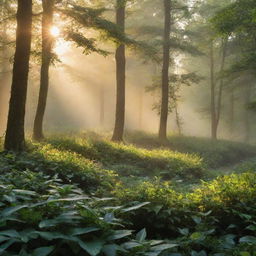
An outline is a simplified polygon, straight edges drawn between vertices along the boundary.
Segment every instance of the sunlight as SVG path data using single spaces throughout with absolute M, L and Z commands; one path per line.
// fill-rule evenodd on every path
M 58 27 L 54 26 L 52 28 L 51 26 L 50 32 L 53 37 L 58 37 L 60 34 L 60 29 Z
M 57 41 L 54 48 L 54 52 L 58 55 L 62 55 L 68 51 L 70 47 L 69 43 L 64 40 L 65 39 L 61 39 Z

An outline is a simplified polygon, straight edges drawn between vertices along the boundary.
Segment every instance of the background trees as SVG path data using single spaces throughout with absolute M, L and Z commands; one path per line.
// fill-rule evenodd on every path
M 207 1 L 191 3 L 184 0 L 176 1 L 127 1 L 109 2 L 57 1 L 49 0 L 35 6 L 34 30 L 35 36 L 42 28 L 42 42 L 35 37 L 32 42 L 32 53 L 31 71 L 26 124 L 30 131 L 32 118 L 36 114 L 34 126 L 34 139 L 43 139 L 43 121 L 45 115 L 45 126 L 57 127 L 56 123 L 63 123 L 63 128 L 68 124 L 73 129 L 78 124 L 79 128 L 94 128 L 97 115 L 97 127 L 104 124 L 105 129 L 114 130 L 113 140 L 122 141 L 125 121 L 127 129 L 158 130 L 160 141 L 166 140 L 168 132 L 175 131 L 181 133 L 196 135 L 202 133 L 215 139 L 219 137 L 231 137 L 231 128 L 235 140 L 250 140 L 255 121 L 251 111 L 254 107 L 254 54 L 255 50 L 254 37 L 254 13 L 248 11 L 255 8 L 254 3 L 248 0 L 234 1 Z M 3 76 L 12 60 L 12 54 L 5 50 L 13 40 L 13 18 L 17 8 L 14 2 L 1 1 L 2 30 L 1 34 L 2 54 L 2 81 L 7 79 Z M 66 94 L 68 101 L 67 82 L 70 78 L 70 91 L 76 90 L 78 84 L 81 92 L 70 100 L 70 106 L 61 107 L 65 98 L 59 95 Z M 53 25 L 52 19 L 60 33 L 54 40 L 49 31 Z M 233 17 L 243 9 L 244 13 L 237 21 Z M 40 83 L 39 102 L 32 96 L 36 94 Z M 62 84 L 67 88 L 56 92 L 56 87 Z M 49 77 L 52 78 L 52 88 L 48 91 Z M 45 114 L 47 97 L 49 101 L 49 108 Z M 117 94 L 115 95 L 115 78 L 118 86 Z M 41 65 L 40 82 L 37 71 Z M 117 13 L 117 20 L 113 19 L 115 9 Z M 95 53 L 102 55 L 106 58 L 96 57 Z M 105 72 L 100 71 L 104 62 Z M 191 127 L 192 119 L 198 120 Z M 82 105 L 82 96 L 87 98 Z M 146 94 L 145 88 L 153 94 Z M 115 54 L 116 64 L 112 63 Z M 160 125 L 156 120 L 160 117 Z M 81 100 L 76 102 L 78 95 Z M 56 75 L 61 72 L 61 78 Z M 77 63 L 73 62 L 77 56 Z M 71 105 L 76 106 L 73 111 Z M 156 112 L 152 112 L 152 105 Z M 97 94 L 97 100 L 93 96 Z M 54 64 L 50 69 L 50 64 Z M 85 64 L 86 68 L 81 68 Z M 244 106 L 238 110 L 239 106 Z

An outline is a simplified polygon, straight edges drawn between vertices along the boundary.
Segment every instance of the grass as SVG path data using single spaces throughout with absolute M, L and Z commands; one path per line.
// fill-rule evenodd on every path
M 241 143 L 222 140 L 213 141 L 208 138 L 189 137 L 181 136 L 168 136 L 168 142 L 164 145 L 164 148 L 174 151 L 191 154 L 196 154 L 201 157 L 206 165 L 210 168 L 215 168 L 219 167 L 226 166 L 237 163 L 247 158 L 256 157 L 256 147 L 248 144 Z M 153 134 L 149 134 L 141 132 L 134 132 L 132 133 L 126 133 L 126 139 L 127 141 L 141 147 L 150 148 L 162 148 L 163 145 L 158 142 L 157 136 Z
M 147 149 L 139 148 L 131 144 L 120 144 L 111 142 L 107 140 L 99 140 L 101 141 L 76 138 L 72 139 L 64 138 L 57 139 L 54 137 L 46 142 L 59 150 L 70 151 L 75 152 L 93 161 L 100 163 L 104 168 L 114 170 L 121 176 L 150 176 L 148 177 L 160 176 L 166 179 L 178 178 L 189 179 L 195 178 L 199 179 L 204 176 L 204 165 L 201 158 L 193 154 L 188 154 L 162 149 L 149 150 Z

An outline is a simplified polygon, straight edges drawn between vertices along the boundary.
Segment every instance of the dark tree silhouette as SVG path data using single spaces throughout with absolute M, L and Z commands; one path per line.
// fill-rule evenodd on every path
M 125 44 L 121 44 L 117 47 L 115 56 L 116 60 L 116 84 L 117 88 L 116 93 L 116 105 L 115 126 L 114 131 L 112 139 L 114 141 L 123 141 L 123 137 L 125 120 L 125 70 L 126 66 L 125 49 Z M 116 22 L 117 24 L 120 28 L 123 33 L 125 32 L 125 12 L 126 0 L 117 0 L 116 15 Z
M 54 8 L 55 0 L 45 0 L 41 2 L 43 6 L 42 29 L 42 61 L 41 68 L 40 87 L 38 103 L 34 124 L 33 135 L 33 139 L 40 141 L 44 138 L 43 131 L 43 120 L 45 112 L 48 92 L 49 84 L 49 69 L 52 57 L 53 37 L 50 33 L 50 30 L 52 26 L 53 20 Z
M 4 146 L 6 150 L 19 151 L 23 150 L 25 146 L 24 124 L 25 116 L 25 108 L 26 102 L 27 90 L 29 67 L 30 51 L 31 47 L 32 27 L 32 0 L 18 0 L 17 20 L 16 43 L 16 49 L 14 58 L 13 73 L 11 93 L 10 103 L 9 110 L 6 135 L 5 142 Z
M 164 35 L 163 54 L 163 58 L 162 79 L 162 94 L 161 107 L 160 118 L 159 139 L 164 142 L 167 138 L 167 127 L 168 113 L 169 85 L 169 77 L 170 55 L 170 33 L 171 27 L 170 29 L 171 23 L 171 1 L 169 0 L 164 0 L 165 23 L 164 28 Z

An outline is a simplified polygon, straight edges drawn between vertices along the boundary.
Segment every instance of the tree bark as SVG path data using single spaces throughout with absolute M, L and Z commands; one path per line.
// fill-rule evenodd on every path
M 123 141 L 123 137 L 125 120 L 125 74 L 126 65 L 125 50 L 125 45 L 121 43 L 116 50 L 115 59 L 116 57 L 116 83 L 117 87 L 116 96 L 116 106 L 115 123 L 114 132 L 112 137 L 112 141 L 116 141 L 119 142 Z M 123 33 L 125 32 L 125 12 L 126 0 L 117 0 L 116 19 L 116 23 L 120 28 Z
M 170 0 L 164 0 L 165 22 L 164 28 L 164 32 L 163 57 L 162 78 L 162 93 L 161 104 L 160 121 L 159 134 L 159 138 L 162 142 L 167 140 L 167 127 L 168 115 L 169 93 L 169 77 L 170 55 L 170 39 L 171 13 L 170 15 L 171 9 L 171 4 Z
M 99 90 L 100 90 L 99 94 L 100 92 L 100 128 L 103 129 L 104 129 L 105 125 L 105 90 L 104 85 L 101 84 Z
M 29 67 L 30 52 L 31 48 L 32 26 L 32 0 L 18 0 L 17 20 L 16 41 L 16 49 L 14 58 L 13 73 L 11 93 L 7 126 L 7 128 L 4 146 L 5 150 L 20 151 L 24 150 L 25 146 L 24 124 L 25 118 L 25 108 L 26 102 L 27 90 Z
M 223 73 L 225 66 L 226 57 L 227 53 L 227 47 L 228 41 L 227 37 L 224 41 L 221 49 L 222 53 L 221 55 L 222 55 L 220 70 L 220 75 L 221 75 L 219 88 L 218 97 L 217 107 L 216 114 L 216 133 L 217 135 L 217 130 L 218 128 L 221 115 L 222 99 L 224 83 Z
M 6 114 L 5 112 L 7 108 L 7 104 L 6 100 L 8 97 L 9 90 L 8 89 L 8 85 L 10 74 L 10 65 L 9 58 L 10 53 L 9 49 L 7 45 L 8 40 L 7 29 L 7 20 L 2 21 L 2 26 L 0 32 L 2 41 L 1 43 L 1 47 L 0 68 L 0 129 L 2 133 L 2 127 L 5 127 L 6 119 Z M 5 13 L 4 9 L 7 9 L 9 4 L 6 0 L 2 2 L 2 9 L 3 9 L 1 14 L 2 18 L 5 17 Z
M 230 136 L 231 140 L 232 139 L 234 132 L 234 126 L 235 110 L 234 112 L 235 106 L 235 100 L 234 91 L 234 87 L 232 87 L 230 93 L 230 97 L 229 101 L 230 107 L 230 111 L 229 115 L 230 113 L 229 126 L 231 138 Z
M 249 109 L 248 108 L 248 104 L 251 102 L 252 86 L 250 83 L 247 87 L 248 88 L 244 88 L 245 100 L 244 109 L 245 107 L 244 120 L 245 132 L 244 141 L 245 143 L 249 143 L 250 142 L 251 134 L 251 114 Z
M 217 129 L 216 110 L 215 94 L 216 88 L 215 74 L 214 55 L 213 42 L 212 40 L 210 47 L 210 74 L 211 92 L 211 138 L 214 140 L 218 139 L 217 138 Z
M 143 99 L 144 93 L 144 88 L 141 88 L 139 92 L 139 121 L 138 119 L 139 123 L 139 130 L 142 130 L 143 128 L 143 113 L 144 97 Z
M 52 53 L 53 43 L 54 42 L 53 37 L 50 33 L 50 30 L 52 26 L 53 22 L 54 6 L 55 0 L 43 0 L 42 4 L 43 6 L 42 29 L 42 61 L 41 68 L 40 85 L 39 96 L 36 114 L 34 122 L 33 139 L 39 141 L 44 139 L 43 130 L 43 122 L 46 106 L 48 93 L 49 83 L 49 69 L 52 57 Z

